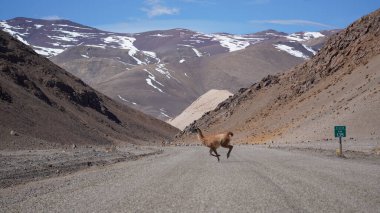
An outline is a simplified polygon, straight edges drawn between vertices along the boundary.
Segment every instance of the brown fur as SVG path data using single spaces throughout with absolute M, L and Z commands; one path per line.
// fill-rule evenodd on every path
M 221 146 L 225 148 L 228 148 L 229 150 L 227 154 L 227 158 L 229 158 L 231 152 L 234 146 L 230 145 L 231 138 L 233 135 L 233 133 L 231 132 L 224 133 L 213 135 L 204 136 L 202 132 L 198 127 L 196 130 L 198 135 L 198 139 L 206 146 L 210 148 L 210 155 L 217 157 L 218 161 L 220 161 L 219 156 L 221 156 L 217 153 L 216 149 L 217 149 Z M 216 154 L 215 155 L 211 153 L 213 152 Z

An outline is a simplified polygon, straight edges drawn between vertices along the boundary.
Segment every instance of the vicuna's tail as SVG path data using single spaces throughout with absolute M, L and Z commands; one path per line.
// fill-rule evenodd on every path
M 228 135 L 232 137 L 233 135 L 233 133 L 232 132 L 228 132 Z

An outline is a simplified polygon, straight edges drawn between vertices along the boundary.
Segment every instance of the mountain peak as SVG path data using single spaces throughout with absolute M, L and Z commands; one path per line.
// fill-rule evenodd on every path
M 251 33 L 251 35 L 267 35 L 271 34 L 274 35 L 285 36 L 289 34 L 286 33 L 277 31 L 273 29 L 267 29 L 269 30 L 260 31 L 255 33 Z

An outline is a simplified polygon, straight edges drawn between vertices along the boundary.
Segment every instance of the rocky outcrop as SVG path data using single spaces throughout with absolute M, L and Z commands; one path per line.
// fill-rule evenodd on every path
M 105 115 L 111 120 L 119 124 L 122 122 L 117 118 L 118 117 L 111 112 L 107 109 L 107 108 L 102 102 L 101 98 L 93 91 L 83 90 L 76 91 L 69 85 L 61 81 L 53 80 L 48 80 L 45 85 L 48 87 L 53 89 L 64 98 L 66 98 L 74 103 L 84 107 L 88 107 L 93 109 L 102 114 Z
M 5 101 L 9 103 L 12 103 L 12 98 L 8 92 L 6 90 L 1 87 L 1 84 L 0 87 L 0 100 Z

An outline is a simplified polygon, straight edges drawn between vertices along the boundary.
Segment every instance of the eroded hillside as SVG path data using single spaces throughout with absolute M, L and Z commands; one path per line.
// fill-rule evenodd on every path
M 103 145 L 117 143 L 159 143 L 163 140 L 170 140 L 178 130 L 159 120 L 126 106 L 121 105 L 91 88 L 82 81 L 33 51 L 30 47 L 23 44 L 5 32 L 0 32 L 0 126 L 1 148 L 14 148 L 19 149 L 41 147 L 46 147 L 54 145 L 87 144 L 99 144 Z M 11 130 L 16 133 L 10 134 Z
M 370 14 L 361 18 L 336 35 L 331 37 L 319 53 L 310 60 L 298 66 L 283 74 L 268 76 L 250 87 L 242 89 L 235 95 L 219 105 L 216 109 L 190 125 L 177 138 L 184 140 L 191 138 L 190 130 L 196 126 L 211 132 L 230 130 L 236 132 L 236 141 L 243 143 L 260 143 L 274 140 L 279 141 L 287 141 L 318 140 L 333 138 L 333 125 L 347 125 L 351 137 L 360 138 L 372 138 L 379 137 L 380 115 L 377 111 L 380 107 L 380 74 L 378 70 L 380 63 L 380 9 Z

